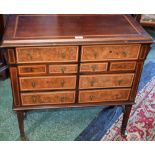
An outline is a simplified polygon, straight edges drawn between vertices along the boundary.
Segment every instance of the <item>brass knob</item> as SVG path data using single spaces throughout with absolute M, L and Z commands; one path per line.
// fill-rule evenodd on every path
M 92 65 L 91 67 L 93 71 L 93 72 L 97 69 L 97 65 Z
M 31 61 L 32 59 L 32 53 L 28 53 L 28 56 Z
M 32 87 L 35 88 L 36 86 L 36 84 L 33 80 L 32 82 Z
M 109 52 L 110 53 L 112 53 L 111 49 Z
M 60 96 L 60 101 L 63 102 L 65 101 L 65 97 L 63 95 L 61 98 Z
M 34 104 L 37 100 L 37 97 L 36 96 L 32 96 L 32 100 Z
M 64 88 L 65 81 L 63 80 L 60 82 L 62 88 L 63 86 Z
M 93 87 L 96 81 L 94 80 L 90 81 L 91 88 L 92 87 Z
M 32 72 L 34 70 L 31 68 L 27 68 L 27 70 L 26 68 L 27 72 Z
M 64 60 L 66 56 L 66 54 L 64 53 L 62 53 L 61 56 Z
M 60 69 L 62 74 L 63 73 L 64 73 L 66 68 L 64 67 L 63 67 Z
M 128 53 L 127 51 L 123 51 L 122 53 L 124 57 L 126 57 Z
M 91 102 L 94 98 L 94 96 L 92 94 L 90 97 L 89 95 L 89 99 Z
M 121 85 L 123 81 L 122 79 L 120 80 L 118 80 L 118 84 Z
M 98 55 L 96 51 L 94 51 L 93 54 L 95 59 L 96 59 Z

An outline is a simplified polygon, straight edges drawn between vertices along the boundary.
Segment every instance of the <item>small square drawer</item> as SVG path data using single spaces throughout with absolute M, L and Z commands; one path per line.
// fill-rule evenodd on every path
M 29 75 L 43 75 L 47 73 L 46 69 L 46 65 L 25 65 L 23 66 L 18 66 L 18 71 L 19 75 L 24 75 L 22 76 Z
M 79 94 L 79 103 L 91 103 L 93 104 L 102 102 L 121 101 L 127 101 L 129 98 L 130 93 L 130 89 L 116 89 L 110 90 L 112 89 L 108 89 L 104 90 L 96 90 L 80 91 Z
M 18 48 L 16 49 L 17 63 L 33 63 L 50 62 L 77 62 L 78 58 L 78 46 L 59 46 L 55 47 L 30 47 Z
M 81 63 L 80 68 L 80 72 L 100 72 L 107 71 L 107 69 L 108 63 Z
M 135 44 L 133 45 L 105 45 L 87 46 L 83 46 L 82 48 L 82 52 L 81 61 L 84 62 L 97 61 L 114 60 L 134 60 L 138 59 L 140 49 L 140 45 L 139 44 Z
M 53 76 L 55 77 L 49 76 L 43 76 L 41 77 L 21 77 L 19 78 L 20 84 L 20 89 L 21 91 L 36 90 L 52 90 L 69 89 L 75 89 L 76 85 L 76 76 Z
M 49 73 L 56 74 L 64 74 L 73 73 L 77 73 L 77 65 L 75 64 L 71 65 L 49 65 Z
M 50 105 L 63 104 L 71 104 L 75 102 L 75 92 L 73 91 L 64 91 L 60 92 L 48 92 L 44 93 L 46 92 L 36 93 L 21 93 L 21 98 L 22 104 L 23 106 L 34 105 L 43 105 L 47 104 L 45 105 L 52 104 Z
M 111 62 L 110 65 L 110 71 L 134 71 L 136 66 L 136 62 L 134 61 L 131 61 L 127 62 Z
M 111 74 L 95 75 L 81 75 L 80 78 L 80 82 L 79 87 L 80 89 L 84 89 L 101 88 L 109 88 L 126 87 L 131 87 L 132 85 L 133 80 L 134 76 L 134 74 L 130 73 L 132 74 Z

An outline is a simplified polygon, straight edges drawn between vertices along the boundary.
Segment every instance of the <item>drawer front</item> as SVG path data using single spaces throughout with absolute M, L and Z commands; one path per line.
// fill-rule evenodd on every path
M 24 77 L 19 78 L 20 82 L 20 88 L 22 91 L 31 90 L 49 90 L 66 89 L 75 89 L 76 83 L 76 76 L 63 76 L 51 77 L 47 77 L 43 76 L 45 77 Z
M 80 68 L 80 72 L 98 72 L 107 71 L 107 68 L 108 64 L 106 63 L 81 63 Z
M 77 72 L 77 65 L 50 65 L 49 68 L 49 73 L 52 73 L 55 74 L 53 73 L 58 74 L 73 73 L 75 73 Z
M 76 46 L 62 46 L 60 47 L 38 47 L 32 48 L 34 47 L 24 48 L 17 48 L 16 51 L 17 59 L 17 63 L 29 63 L 46 62 L 76 62 L 78 59 L 78 47 Z
M 46 65 L 29 65 L 25 66 L 18 66 L 18 69 L 19 75 L 36 75 L 41 74 L 42 75 L 47 73 L 46 69 Z
M 59 104 L 74 103 L 75 101 L 75 92 L 73 91 L 65 91 L 67 92 L 63 91 L 65 92 L 58 92 L 42 93 L 22 93 L 21 96 L 22 105 L 24 106 L 29 105 L 37 105 L 54 104 Z
M 130 62 L 111 62 L 110 65 L 110 71 L 134 71 L 136 66 L 136 62 L 134 61 Z
M 134 75 L 135 74 L 107 74 L 103 75 L 81 75 L 80 78 L 80 83 L 79 85 L 80 89 L 84 89 L 99 88 L 104 88 L 121 87 L 131 87 L 133 81 Z
M 112 45 L 96 46 L 83 46 L 82 50 L 82 54 L 81 61 L 85 62 L 86 61 L 96 61 L 113 60 L 133 60 L 138 59 L 140 49 L 140 45 L 136 44 L 138 45 Z
M 127 101 L 129 98 L 130 93 L 130 89 L 117 89 L 109 90 L 111 89 L 107 90 L 109 89 L 105 90 L 98 90 L 80 91 L 79 94 L 79 103 L 91 103 L 100 102 L 121 101 Z

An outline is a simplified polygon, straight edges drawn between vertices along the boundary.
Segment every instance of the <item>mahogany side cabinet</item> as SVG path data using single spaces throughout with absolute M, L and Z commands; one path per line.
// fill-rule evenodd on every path
M 24 130 L 24 116 L 26 111 L 35 109 L 56 108 L 81 107 L 94 106 L 124 106 L 124 113 L 121 131 L 122 135 L 125 135 L 126 128 L 132 106 L 135 99 L 144 61 L 149 51 L 150 45 L 152 42 L 152 37 L 129 15 L 79 15 L 75 14 L 65 15 L 58 14 L 60 15 L 10 15 L 7 24 L 5 33 L 3 38 L 2 47 L 7 54 L 7 60 L 9 67 L 13 97 L 13 110 L 16 110 L 19 126 L 20 134 L 22 139 L 26 138 Z

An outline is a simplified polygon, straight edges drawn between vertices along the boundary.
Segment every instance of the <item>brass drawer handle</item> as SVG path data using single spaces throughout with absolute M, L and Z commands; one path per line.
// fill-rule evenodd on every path
M 29 72 L 33 72 L 33 69 L 31 68 L 26 68 L 26 71 Z
M 123 82 L 123 80 L 118 80 L 118 84 L 121 85 Z
M 64 60 L 66 58 L 66 54 L 64 53 L 62 53 L 61 56 Z
M 96 59 L 98 55 L 96 51 L 94 51 L 93 54 L 95 59 Z
M 92 87 L 93 87 L 96 82 L 97 81 L 94 80 L 90 81 L 91 88 Z
M 126 57 L 128 53 L 127 51 L 123 51 L 122 53 L 124 57 Z
M 65 81 L 63 80 L 60 82 L 62 88 L 63 86 L 64 88 Z
M 36 86 L 36 84 L 33 80 L 32 82 L 32 87 L 35 88 Z
M 37 98 L 36 96 L 32 96 L 32 100 L 34 104 L 35 102 L 36 104 Z
M 63 67 L 60 69 L 62 74 L 63 73 L 64 73 L 66 69 L 67 68 Z
M 90 102 L 91 101 L 96 97 L 92 95 L 90 96 L 89 97 Z
M 113 53 L 110 49 L 109 53 Z
M 61 97 L 60 98 L 60 102 L 64 102 L 65 101 L 65 97 L 63 96 Z
M 33 56 L 32 58 L 32 53 L 28 53 L 29 60 L 32 60 Z
M 93 72 L 97 69 L 97 65 L 92 65 L 91 67 Z

